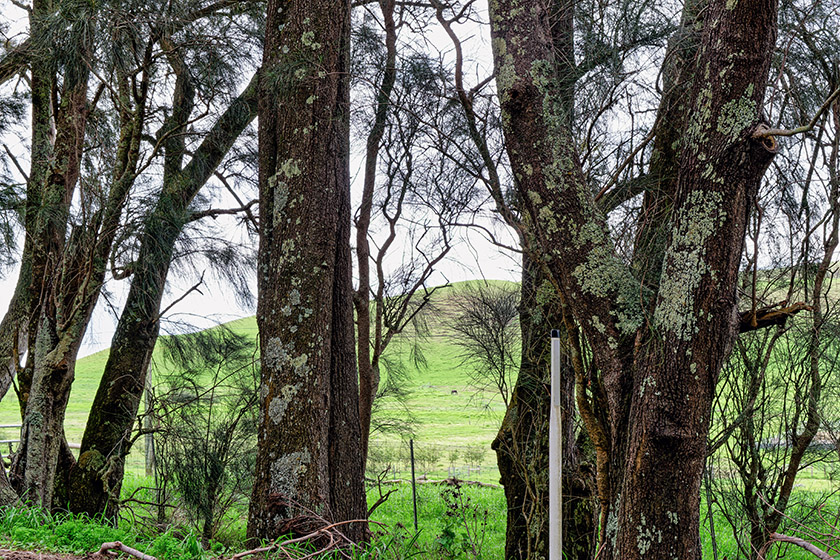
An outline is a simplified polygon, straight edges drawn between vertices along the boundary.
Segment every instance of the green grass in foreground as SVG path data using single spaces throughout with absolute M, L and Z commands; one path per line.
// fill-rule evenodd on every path
M 451 558 L 475 558 L 494 559 L 503 558 L 505 509 L 503 492 L 494 488 L 463 487 L 455 496 L 456 506 L 448 509 L 441 496 L 443 492 L 454 493 L 451 487 L 428 484 L 418 486 L 418 505 L 419 533 L 414 532 L 411 485 L 401 484 L 387 489 L 395 490 L 373 516 L 374 539 L 366 550 L 357 551 L 356 559 Z M 97 551 L 102 543 L 116 540 L 162 560 L 197 560 L 229 556 L 247 548 L 244 542 L 244 512 L 234 516 L 240 520 L 232 529 L 237 537 L 225 543 L 213 542 L 208 550 L 202 550 L 197 534 L 182 527 L 171 527 L 159 534 L 149 533 L 135 517 L 125 515 L 116 528 L 95 519 L 67 514 L 52 514 L 36 508 L 0 508 L 0 545 L 21 549 L 84 554 Z M 148 482 L 138 478 L 126 485 L 135 488 Z M 370 491 L 371 503 L 378 497 L 378 493 Z
M 374 537 L 367 549 L 357 551 L 353 559 L 401 560 L 411 558 L 426 560 L 449 559 L 498 560 L 504 557 L 505 503 L 501 489 L 463 486 L 455 507 L 448 507 L 442 494 L 453 491 L 451 487 L 428 484 L 418 486 L 418 534 L 414 531 L 411 486 L 406 483 L 382 488 L 394 491 L 386 502 L 377 509 L 371 519 L 382 525 L 373 525 Z M 247 548 L 244 542 L 244 515 L 234 515 L 238 520 L 227 543 L 214 542 L 208 550 L 202 550 L 197 534 L 182 527 L 171 527 L 160 533 L 150 533 L 134 518 L 126 515 L 116 528 L 81 516 L 51 514 L 38 509 L 0 508 L 0 544 L 11 548 L 82 554 L 96 551 L 102 543 L 117 540 L 162 560 L 205 560 L 228 557 Z M 715 515 L 718 558 L 745 558 L 739 552 L 730 527 L 722 516 Z M 790 545 L 776 545 L 767 556 L 767 560 L 805 560 L 813 557 L 809 552 Z M 701 532 L 704 560 L 713 560 L 708 519 L 703 518 Z M 803 492 L 793 514 L 803 513 L 819 493 Z M 830 525 L 816 526 L 813 519 L 809 529 L 820 532 L 830 531 Z M 840 501 L 836 496 L 826 506 L 829 511 L 837 511 Z M 141 486 L 149 482 L 137 477 L 127 486 Z M 783 532 L 808 538 L 789 525 Z M 369 502 L 375 501 L 379 494 L 374 490 L 369 493 Z M 836 548 L 839 540 L 836 536 L 827 544 Z M 269 558 L 287 558 L 276 553 Z
M 496 488 L 462 486 L 459 490 L 447 485 L 421 484 L 417 486 L 418 522 L 419 533 L 417 537 L 418 548 L 429 554 L 428 558 L 447 558 L 447 550 L 457 558 L 470 558 L 469 553 L 456 554 L 465 547 L 473 547 L 482 552 L 482 558 L 499 559 L 504 558 L 504 543 L 506 520 L 506 507 L 503 490 Z M 386 502 L 373 513 L 372 520 L 385 524 L 384 529 L 372 528 L 376 532 L 380 532 L 382 537 L 397 530 L 409 535 L 414 535 L 412 493 L 410 484 L 399 484 Z M 371 504 L 378 496 L 376 490 L 368 491 L 368 500 Z M 445 492 L 448 496 L 449 508 L 443 496 Z M 392 488 L 383 488 L 384 492 Z
M 119 540 L 129 547 L 136 548 L 161 560 L 189 559 L 206 557 L 194 535 L 179 538 L 172 532 L 168 531 L 146 541 L 128 526 L 113 527 L 94 519 L 66 514 L 52 514 L 40 509 L 30 508 L 2 508 L 0 512 L 0 541 L 6 546 L 21 549 L 83 554 L 96 552 L 102 543 Z

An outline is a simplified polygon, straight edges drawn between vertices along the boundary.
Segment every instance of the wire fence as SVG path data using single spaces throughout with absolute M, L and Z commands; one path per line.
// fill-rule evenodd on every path
M 477 480 L 498 479 L 498 468 L 495 462 L 495 454 L 487 444 L 458 445 L 418 441 L 414 440 L 414 464 L 416 475 L 421 478 L 433 478 L 452 477 L 467 480 Z M 367 477 L 372 478 L 392 478 L 396 479 L 411 478 L 411 457 L 408 440 L 403 442 L 370 442 L 367 466 Z

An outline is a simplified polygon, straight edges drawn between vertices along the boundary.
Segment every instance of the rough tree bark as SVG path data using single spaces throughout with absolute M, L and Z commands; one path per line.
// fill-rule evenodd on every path
M 607 446 L 606 472 L 599 472 L 599 490 L 606 519 L 601 558 L 642 559 L 699 559 L 699 489 L 705 454 L 710 408 L 717 376 L 740 328 L 735 288 L 749 208 L 760 181 L 775 152 L 773 142 L 752 137 L 762 123 L 761 109 L 776 29 L 776 3 L 771 0 L 712 0 L 707 6 L 694 65 L 706 78 L 695 80 L 688 95 L 689 118 L 680 140 L 681 154 L 659 286 L 655 293 L 646 290 L 627 264 L 616 256 L 605 220 L 582 173 L 575 142 L 566 124 L 568 110 L 558 89 L 557 67 L 550 29 L 562 11 L 551 13 L 539 2 L 524 10 L 513 0 L 490 2 L 494 57 L 507 149 L 524 205 L 533 225 L 532 235 L 592 351 L 594 363 L 602 377 L 607 409 L 602 445 Z
M 26 227 L 31 249 L 28 263 L 29 287 L 16 304 L 28 307 L 26 333 L 29 337 L 27 363 L 19 378 L 20 399 L 23 416 L 21 444 L 12 467 L 12 483 L 29 499 L 46 507 L 51 507 L 57 461 L 63 441 L 63 420 L 77 353 L 92 307 L 90 299 L 95 296 L 88 288 L 96 284 L 96 279 L 72 269 L 74 262 L 87 250 L 82 246 L 87 232 L 82 228 L 75 228 L 68 240 L 67 233 L 70 203 L 78 180 L 87 118 L 90 109 L 87 98 L 89 70 L 86 64 L 92 51 L 92 29 L 78 29 L 72 36 L 75 52 L 62 68 L 63 81 L 57 86 L 58 67 L 48 54 L 37 54 L 32 62 L 33 131 L 32 167 L 27 188 L 27 206 Z M 40 41 L 48 42 L 45 22 L 55 9 L 51 2 L 34 2 L 31 14 L 30 27 L 32 35 Z M 74 15 L 86 24 L 88 20 L 85 12 Z M 55 137 L 51 138 L 51 122 L 55 124 Z M 18 338 L 25 328 L 17 325 Z
M 517 232 L 522 253 L 522 273 L 520 307 L 520 324 L 522 335 L 522 353 L 519 374 L 502 424 L 493 444 L 500 471 L 500 481 L 505 490 L 508 513 L 506 531 L 506 559 L 536 560 L 547 557 L 549 536 L 548 509 L 548 424 L 550 405 L 549 349 L 548 336 L 551 329 L 566 329 L 560 299 L 549 293 L 554 287 L 542 261 L 542 254 L 534 245 L 528 224 L 531 218 L 508 205 L 491 152 L 480 129 L 473 105 L 474 91 L 467 92 L 463 82 L 463 55 L 460 41 L 452 27 L 453 21 L 445 17 L 443 3 L 433 1 L 438 22 L 444 27 L 453 43 L 456 55 L 455 85 L 467 122 L 470 137 L 478 150 L 488 174 L 486 185 L 500 216 Z M 576 375 L 565 366 L 562 370 L 563 431 L 562 440 L 564 467 L 562 486 L 564 495 L 571 498 L 564 504 L 564 553 L 571 558 L 589 558 L 593 556 L 597 517 L 592 500 L 595 492 L 592 467 L 581 461 L 581 449 L 574 433 Z M 574 50 L 573 5 L 561 0 L 554 0 L 551 5 L 552 12 L 562 12 L 566 17 L 554 22 L 550 34 L 557 57 L 558 90 L 568 108 L 572 106 L 577 72 L 574 66 Z M 604 198 L 601 205 L 616 205 L 626 194 Z M 571 347 L 562 349 L 564 365 L 571 365 Z M 572 111 L 564 115 L 567 126 L 572 126 Z
M 499 467 L 508 505 L 508 520 L 506 534 L 506 558 L 527 560 L 547 558 L 549 533 L 548 429 L 550 412 L 550 348 L 548 334 L 554 328 L 566 333 L 562 299 L 555 294 L 556 289 L 544 267 L 539 250 L 533 255 L 534 244 L 523 243 L 520 324 L 522 335 L 522 353 L 520 369 L 513 395 L 502 425 L 493 446 L 497 453 Z M 580 560 L 587 560 L 594 555 L 597 531 L 597 515 L 595 509 L 594 468 L 581 462 L 581 450 L 575 437 L 575 398 L 576 376 L 571 360 L 571 350 L 566 343 L 561 351 L 561 386 L 563 479 L 561 484 L 563 496 L 564 557 Z M 565 0 L 554 0 L 550 5 L 555 20 L 551 30 L 551 38 L 557 61 L 557 94 L 566 109 L 565 126 L 572 128 L 576 76 L 574 47 L 573 4 Z M 529 235 L 527 213 L 521 223 L 523 237 Z
M 45 251 L 38 248 L 46 245 L 48 236 L 44 227 L 50 223 L 40 218 L 44 213 L 41 209 L 54 141 L 51 129 L 53 115 L 52 94 L 56 87 L 52 61 L 48 57 L 36 50 L 28 61 L 31 74 L 30 82 L 32 115 L 31 120 L 31 149 L 30 170 L 26 187 L 26 203 L 24 219 L 24 227 L 27 232 L 21 258 L 21 267 L 13 298 L 0 327 L 0 357 L 6 367 L 0 370 L 3 379 L 0 385 L 9 388 L 16 373 L 19 377 L 19 399 L 22 418 L 25 412 L 25 402 L 28 397 L 32 366 L 31 353 L 27 356 L 27 361 L 21 369 L 19 357 L 28 353 L 37 324 L 39 296 L 42 292 L 43 274 L 45 267 Z M 30 15 L 30 34 L 38 44 L 48 42 L 44 19 L 50 11 L 50 3 L 43 0 L 34 1 Z M 62 212 L 56 209 L 45 209 L 46 215 L 57 214 L 59 220 Z
M 680 26 L 669 41 L 665 53 L 662 71 L 662 93 L 653 130 L 652 152 L 647 174 L 638 179 L 644 187 L 640 220 L 631 266 L 636 277 L 640 279 L 645 288 L 654 292 L 658 289 L 668 237 L 667 224 L 674 206 L 681 150 L 684 145 L 680 140 L 685 130 L 691 110 L 689 94 L 697 76 L 695 61 L 702 28 L 705 0 L 690 0 L 684 3 Z
M 260 222 L 259 294 L 257 318 L 260 334 L 262 377 L 256 477 L 249 513 L 248 537 L 253 540 L 275 538 L 278 520 L 312 512 L 334 521 L 365 518 L 365 510 L 354 336 L 350 245 L 349 138 L 349 49 L 350 1 L 269 1 L 259 104 Z M 365 526 L 351 523 L 344 533 L 356 541 L 362 537 Z

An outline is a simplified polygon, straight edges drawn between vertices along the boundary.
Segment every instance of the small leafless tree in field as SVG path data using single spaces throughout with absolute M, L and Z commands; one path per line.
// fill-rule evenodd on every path
M 521 346 L 521 336 L 518 323 L 519 309 L 519 291 L 517 286 L 487 284 L 476 287 L 466 287 L 454 297 L 457 316 L 451 326 L 455 334 L 454 342 L 461 350 L 460 357 L 475 388 L 483 392 L 489 390 L 501 397 L 506 407 L 509 403 L 510 395 L 518 369 Z

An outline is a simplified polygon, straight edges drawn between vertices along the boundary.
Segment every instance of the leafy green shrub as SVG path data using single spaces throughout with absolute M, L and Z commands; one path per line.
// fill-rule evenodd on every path
M 172 528 L 165 532 L 157 535 L 151 543 L 144 551 L 148 554 L 153 556 L 159 560 L 203 560 L 211 557 L 208 553 L 202 549 L 199 538 L 193 534 L 189 534 L 182 538 L 180 538 L 174 534 Z
M 20 507 L 8 507 L 0 509 L 0 539 L 6 540 L 18 546 L 36 546 L 58 551 L 80 554 L 97 550 L 103 542 L 119 540 L 133 547 L 135 540 L 131 533 L 103 523 L 98 520 L 92 520 L 85 516 L 74 516 L 70 514 L 51 514 L 47 511 L 39 508 Z
M 372 478 L 384 473 L 386 476 L 394 471 L 394 467 L 398 458 L 397 452 L 392 446 L 386 445 L 371 445 L 368 452 L 367 467 L 367 475 Z
M 154 540 L 149 550 L 149 554 L 161 560 L 166 559 L 173 558 L 180 553 L 181 541 L 175 538 L 171 533 L 167 532 L 160 535 Z
M 176 338 L 182 346 L 168 356 L 171 362 L 179 364 L 177 371 L 165 376 L 155 400 L 155 423 L 158 427 L 156 466 L 161 487 L 174 486 L 178 496 L 178 507 L 185 513 L 193 528 L 201 532 L 201 542 L 206 549 L 220 528 L 229 508 L 246 503 L 251 488 L 256 454 L 256 437 L 259 390 L 259 370 L 250 340 L 224 329 L 213 329 Z
M 468 447 L 464 454 L 464 457 L 468 464 L 473 467 L 480 467 L 486 455 L 487 449 L 485 446 L 478 444 L 468 446 Z
M 82 518 L 70 518 L 58 524 L 53 531 L 52 545 L 62 550 L 78 554 L 97 550 L 103 542 L 119 540 L 129 546 L 133 546 L 133 539 L 123 531 L 107 526 L 95 523 Z

